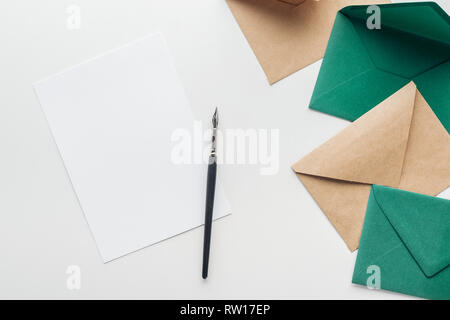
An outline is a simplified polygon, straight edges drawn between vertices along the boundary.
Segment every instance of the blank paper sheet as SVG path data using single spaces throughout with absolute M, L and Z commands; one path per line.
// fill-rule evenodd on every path
M 106 262 L 204 224 L 207 164 L 176 164 L 170 159 L 174 142 L 170 139 L 176 129 L 192 129 L 194 118 L 163 38 L 157 33 L 95 58 L 35 84 L 36 92 L 82 208 L 104 261 Z M 232 212 L 223 190 L 218 182 L 216 190 L 214 218 L 219 218 Z

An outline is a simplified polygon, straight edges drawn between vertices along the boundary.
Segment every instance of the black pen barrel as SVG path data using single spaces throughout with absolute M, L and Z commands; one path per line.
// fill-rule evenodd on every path
M 211 234 L 213 215 L 214 200 L 216 179 L 217 165 L 215 159 L 215 157 L 211 156 L 209 166 L 208 164 L 207 181 L 206 197 L 205 220 L 204 237 L 203 258 L 203 262 L 202 275 L 203 279 L 206 279 L 208 275 L 208 269 L 210 249 L 211 238 Z

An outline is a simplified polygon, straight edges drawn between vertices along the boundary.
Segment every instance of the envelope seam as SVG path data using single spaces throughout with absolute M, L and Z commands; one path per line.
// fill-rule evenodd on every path
M 401 243 L 400 242 L 399 247 L 402 243 L 404 247 L 405 247 L 409 254 L 415 262 L 416 264 L 425 276 L 426 278 L 430 278 L 432 276 L 430 276 L 424 271 L 422 267 L 413 254 L 396 229 L 389 218 L 386 214 L 383 208 L 380 204 L 376 196 L 376 194 L 375 187 L 372 187 L 373 193 L 373 197 L 376 202 L 376 203 L 380 210 L 381 211 L 391 227 L 399 239 Z M 399 190 L 401 189 L 396 189 Z
M 400 175 L 399 180 L 397 184 L 397 186 L 400 186 L 403 176 L 405 167 L 406 157 L 408 150 L 410 146 L 411 130 L 413 119 L 414 119 L 416 102 L 417 96 L 417 85 L 415 90 L 414 97 L 413 108 L 411 116 L 410 123 L 408 130 L 408 135 L 407 142 L 403 156 L 403 160 Z M 414 85 L 416 84 L 413 81 Z M 374 196 L 375 198 L 375 193 Z M 378 200 L 377 203 L 378 205 Z
M 375 258 L 374 258 L 372 263 L 378 260 L 380 260 L 389 254 L 397 249 L 402 246 L 402 243 L 401 243 L 397 245 L 386 251 L 386 252 L 379 256 Z M 357 273 L 356 276 L 357 277 L 363 273 L 364 269 L 363 270 L 359 270 L 361 271 Z
M 384 211 L 380 205 L 376 197 L 375 192 L 375 187 L 376 186 L 372 185 L 372 192 L 373 198 L 377 206 L 388 221 L 388 222 L 394 230 L 395 233 L 395 230 L 387 217 Z M 389 254 L 397 249 L 402 246 L 403 242 L 399 243 L 399 244 L 386 251 L 386 252 L 379 256 L 373 259 L 375 261 L 380 260 Z M 355 275 L 358 276 L 361 274 L 363 270 L 359 270 L 361 271 Z
M 311 105 L 310 108 L 314 109 L 314 103 L 319 99 L 324 96 L 340 87 L 344 86 L 347 83 L 354 80 L 356 78 L 360 77 L 360 76 L 370 72 L 377 68 L 373 64 L 372 58 L 370 57 L 369 57 L 373 66 L 372 67 L 371 69 L 363 71 L 338 84 L 334 86 L 330 89 L 322 93 L 315 98 L 314 101 L 311 101 Z

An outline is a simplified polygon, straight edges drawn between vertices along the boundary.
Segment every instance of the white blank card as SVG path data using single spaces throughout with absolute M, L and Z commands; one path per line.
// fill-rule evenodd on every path
M 207 165 L 176 165 L 171 160 L 172 143 L 171 136 L 175 129 L 192 129 L 193 116 L 162 36 L 157 34 L 137 41 L 93 59 L 35 84 L 35 90 L 39 99 L 80 203 L 104 261 L 109 261 L 201 225 L 204 221 Z M 232 211 L 218 182 L 216 190 L 214 218 L 222 217 Z

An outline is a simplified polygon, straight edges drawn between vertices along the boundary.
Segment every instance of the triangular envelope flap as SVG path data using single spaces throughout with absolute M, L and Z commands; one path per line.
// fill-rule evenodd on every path
M 418 77 L 414 79 L 419 91 L 421 92 L 438 118 L 444 126 L 450 135 L 450 91 L 448 88 L 450 81 L 450 60 L 440 66 L 422 74 Z
M 407 3 L 379 5 L 380 11 L 380 15 L 382 27 L 387 27 L 396 29 L 403 32 L 409 33 L 443 43 L 450 44 L 450 18 L 444 10 L 437 4 L 433 2 L 421 2 L 417 3 Z M 370 14 L 367 13 L 367 6 L 350 6 L 341 10 L 342 13 L 349 17 L 366 21 Z
M 275 0 L 226 0 L 230 8 L 268 78 L 269 82 L 272 84 L 323 57 L 335 15 L 338 9 L 333 0 L 319 1 L 308 0 L 298 6 L 291 5 Z
M 373 107 L 407 84 L 409 80 L 385 71 L 378 70 L 372 61 L 364 44 L 350 19 L 342 13 L 338 13 L 332 31 L 310 103 L 309 108 L 354 121 Z M 377 83 L 376 87 L 373 83 Z
M 323 178 L 307 175 L 297 173 L 297 176 L 333 225 L 348 247 L 352 252 L 358 248 L 364 217 L 365 210 L 367 206 L 367 200 L 369 196 L 371 188 L 370 184 L 363 184 Z
M 336 17 L 319 75 L 314 90 L 311 105 L 313 105 L 317 97 L 319 97 L 335 87 L 346 81 L 375 68 L 359 36 L 353 27 L 352 22 L 345 16 L 339 12 Z M 350 63 L 345 63 L 347 61 Z
M 450 185 L 450 136 L 430 107 L 418 89 L 416 96 L 414 113 L 410 129 L 407 151 L 406 152 L 402 172 L 402 176 L 398 188 L 404 190 L 434 196 L 447 189 Z
M 400 181 L 405 152 L 408 143 L 409 131 L 413 114 L 416 88 L 413 82 L 406 86 L 361 117 L 342 131 L 296 163 L 292 168 L 298 173 L 306 174 L 347 181 L 392 186 L 397 186 Z
M 447 23 L 428 6 L 422 7 L 399 7 L 383 6 L 380 12 L 379 20 L 380 22 L 380 29 L 369 29 L 367 26 L 367 13 L 365 17 L 357 18 L 351 16 L 353 11 L 359 12 L 360 8 L 358 7 L 353 10 L 349 10 L 349 19 L 360 37 L 375 66 L 379 69 L 399 76 L 408 79 L 412 79 L 416 76 L 441 64 L 448 60 L 450 56 L 450 44 L 441 40 L 435 40 L 436 36 L 424 36 L 417 33 L 429 30 L 426 27 L 416 23 L 415 17 L 428 17 L 428 23 L 432 25 L 437 23 L 438 30 L 445 29 L 449 29 Z M 389 22 L 389 18 L 393 19 L 393 10 L 396 10 L 396 21 L 404 21 L 404 15 L 412 17 L 404 23 L 410 28 L 406 32 L 400 28 L 390 27 L 386 21 Z M 442 37 L 450 38 L 450 34 Z M 431 17 L 428 16 L 431 11 Z
M 396 232 L 424 273 L 428 277 L 434 276 L 446 268 L 450 265 L 450 201 L 448 200 L 381 186 L 374 186 L 373 189 L 375 198 L 386 217 Z
M 449 62 L 444 62 L 416 77 L 407 79 L 393 74 L 390 70 L 378 70 L 374 63 L 368 60 L 370 56 L 359 34 L 353 26 L 352 19 L 347 16 L 349 11 L 360 11 L 359 15 L 364 16 L 364 27 L 368 17 L 367 6 L 345 8 L 338 12 L 336 19 L 310 104 L 309 108 L 349 120 L 353 121 L 365 113 L 371 107 L 379 103 L 413 79 L 449 133 L 450 131 L 450 112 L 448 106 L 449 99 L 445 97 L 448 85 L 447 78 Z M 408 70 L 403 66 L 412 64 L 413 56 L 420 60 L 420 64 L 413 64 L 414 68 L 422 71 L 428 63 L 433 66 L 441 53 L 450 47 L 442 40 L 441 47 L 445 49 L 424 55 L 424 50 L 405 53 L 398 58 L 387 50 L 394 46 L 373 46 L 380 51 L 378 57 L 383 60 L 383 53 L 387 53 L 391 58 L 388 65 L 394 65 L 398 69 L 402 67 L 402 72 L 416 76 L 418 70 Z M 448 24 L 449 17 L 438 5 L 429 3 L 423 4 L 409 3 L 403 4 L 380 5 L 382 9 L 395 7 L 395 11 L 407 10 L 409 6 L 415 6 L 414 10 L 432 12 L 434 18 L 433 23 L 421 22 L 420 29 L 441 32 L 449 27 L 435 28 L 434 21 Z M 376 32 L 384 34 L 384 29 L 378 30 L 366 30 L 368 43 L 374 41 Z M 448 32 L 444 31 L 439 37 L 441 39 L 448 39 Z M 385 22 L 383 13 L 381 19 L 383 26 Z M 410 20 L 414 27 L 416 20 Z M 423 46 L 426 52 L 429 46 Z M 427 58 L 432 57 L 433 62 Z M 409 40 L 410 44 L 415 42 Z M 402 52 L 407 49 L 403 48 Z M 373 83 L 377 83 L 376 87 Z

